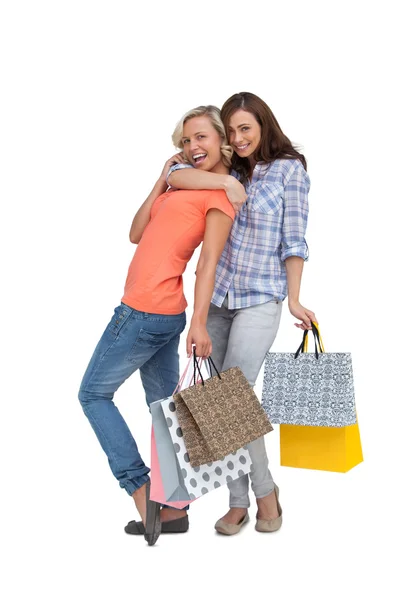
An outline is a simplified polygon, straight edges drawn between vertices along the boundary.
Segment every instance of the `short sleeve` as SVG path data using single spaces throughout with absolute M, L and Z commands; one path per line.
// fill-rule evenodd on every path
M 166 183 L 169 185 L 168 183 L 168 179 L 171 174 L 175 171 L 182 169 L 189 168 L 194 168 L 193 165 L 185 163 L 178 163 L 174 165 L 169 169 L 166 179 Z M 172 190 L 173 189 L 177 189 L 172 186 L 170 186 Z
M 235 219 L 235 211 L 232 205 L 228 199 L 225 191 L 221 190 L 212 190 L 205 199 L 204 209 L 206 214 L 210 209 L 214 208 L 220 210 L 228 216 L 233 220 Z

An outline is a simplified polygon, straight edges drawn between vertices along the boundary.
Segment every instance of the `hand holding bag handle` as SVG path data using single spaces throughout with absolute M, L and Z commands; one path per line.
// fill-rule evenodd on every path
M 315 356 L 318 361 L 318 357 L 319 359 L 318 347 L 321 354 L 325 352 L 324 348 L 317 323 L 312 322 L 311 326 L 312 328 L 312 332 L 314 337 L 315 349 Z M 301 353 L 307 352 L 308 348 L 308 331 L 310 330 L 305 330 L 303 335 L 303 339 L 301 343 L 294 356 L 296 360 Z

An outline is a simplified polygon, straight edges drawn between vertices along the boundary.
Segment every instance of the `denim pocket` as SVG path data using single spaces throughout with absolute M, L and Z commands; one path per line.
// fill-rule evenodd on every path
M 137 341 L 156 347 L 160 346 L 168 342 L 174 336 L 175 332 L 161 332 L 159 331 L 155 332 L 149 331 L 145 329 L 141 329 L 138 336 Z
M 127 358 L 130 363 L 140 359 L 141 361 L 145 356 L 149 355 L 149 358 L 159 350 L 165 346 L 182 333 L 185 327 L 185 318 L 176 323 L 166 322 L 159 322 L 160 327 L 157 331 L 155 322 L 150 323 L 148 322 L 141 327 Z

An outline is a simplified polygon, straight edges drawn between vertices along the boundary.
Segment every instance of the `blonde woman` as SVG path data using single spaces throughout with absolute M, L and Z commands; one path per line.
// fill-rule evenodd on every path
M 205 326 L 214 286 L 216 267 L 231 228 L 235 212 L 224 190 L 186 191 L 167 190 L 166 176 L 171 164 L 171 159 L 166 164 L 152 191 L 134 217 L 130 231 L 130 241 L 138 246 L 129 267 L 122 299 L 96 347 L 83 378 L 79 393 L 80 403 L 107 457 L 112 472 L 119 484 L 133 499 L 142 521 L 129 523 L 126 529 L 129 533 L 143 534 L 146 522 L 146 539 L 150 545 L 154 544 L 161 531 L 182 532 L 188 529 L 187 513 L 166 507 L 159 513 L 159 506 L 149 500 L 149 469 L 142 460 L 134 438 L 126 423 L 113 401 L 115 392 L 135 372 L 139 369 L 148 404 L 172 394 L 179 379 L 178 343 L 186 324 L 185 309 L 187 305 L 183 290 L 182 274 L 195 249 L 204 242 L 197 266 L 194 309 L 187 338 L 187 353 L 195 344 L 199 356 L 210 356 L 213 346 Z M 220 175 L 228 175 L 232 150 L 228 145 L 218 109 L 212 106 L 204 106 L 195 109 L 183 116 L 174 133 L 174 140 L 183 150 L 184 159 L 194 167 Z

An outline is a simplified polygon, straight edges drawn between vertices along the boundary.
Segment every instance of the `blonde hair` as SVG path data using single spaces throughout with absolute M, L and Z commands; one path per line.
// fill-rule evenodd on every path
M 220 136 L 221 140 L 221 158 L 222 162 L 228 169 L 231 165 L 231 161 L 233 153 L 233 149 L 228 143 L 225 129 L 220 115 L 220 111 L 216 106 L 210 105 L 205 106 L 200 106 L 189 111 L 178 122 L 172 135 L 172 140 L 175 147 L 181 150 L 183 149 L 182 139 L 183 137 L 183 128 L 185 123 L 192 118 L 202 116 L 207 116 L 210 120 L 214 128 Z

